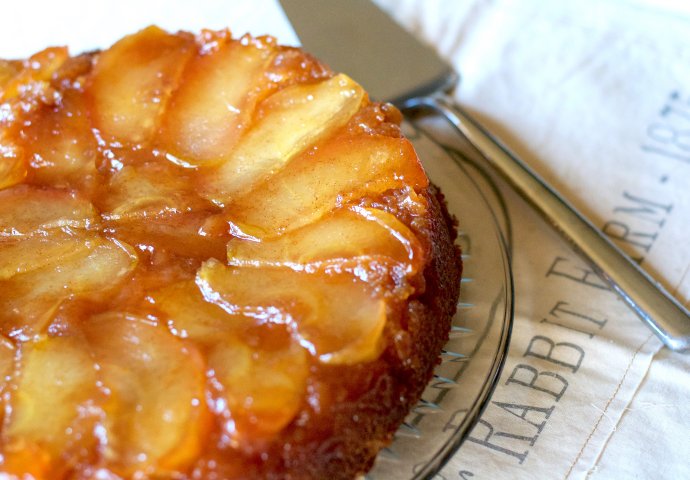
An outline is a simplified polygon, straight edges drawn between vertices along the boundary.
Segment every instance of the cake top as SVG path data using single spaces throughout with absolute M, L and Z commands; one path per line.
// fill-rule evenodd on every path
M 389 105 L 370 102 L 362 88 L 345 75 L 335 73 L 299 49 L 278 46 L 271 37 L 233 39 L 227 31 L 170 34 L 152 26 L 120 41 L 107 50 L 70 57 L 65 48 L 49 48 L 23 61 L 0 61 L 0 354 L 2 418 L 0 471 L 43 478 L 98 478 L 163 476 L 178 472 L 206 472 L 223 467 L 226 476 L 247 471 L 285 431 L 314 418 L 342 395 L 319 380 L 326 375 L 361 376 L 356 367 L 374 361 L 388 348 L 404 349 L 406 334 L 401 326 L 409 300 L 424 293 L 423 270 L 430 254 L 426 189 L 429 182 L 409 141 L 400 136 L 400 113 Z

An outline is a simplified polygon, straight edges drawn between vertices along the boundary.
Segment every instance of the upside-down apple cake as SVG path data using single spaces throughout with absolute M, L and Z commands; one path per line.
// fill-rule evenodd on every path
M 352 478 L 370 468 L 378 451 L 387 444 L 430 378 L 456 306 L 461 266 L 453 224 L 440 195 L 430 184 L 411 144 L 400 133 L 401 114 L 391 105 L 372 102 L 360 86 L 344 74 L 336 74 L 300 49 L 280 46 L 270 37 L 231 37 L 228 31 L 172 34 L 153 26 L 121 40 L 107 50 L 70 56 L 65 48 L 48 48 L 25 60 L 0 62 L 0 472 L 21 479 L 120 479 Z

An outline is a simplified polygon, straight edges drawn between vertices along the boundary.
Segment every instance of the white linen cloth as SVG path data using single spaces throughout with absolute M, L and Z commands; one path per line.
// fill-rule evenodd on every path
M 686 2 L 596 1 L 565 2 L 493 0 L 444 1 L 378 0 L 379 4 L 422 40 L 434 46 L 463 76 L 455 98 L 475 113 L 478 118 L 628 252 L 671 290 L 686 306 L 690 300 L 690 84 L 690 11 Z M 596 478 L 690 478 L 690 355 L 669 352 L 616 296 L 603 288 L 571 250 L 511 190 L 504 188 L 513 229 L 514 270 L 516 286 L 516 315 L 509 357 L 494 395 L 477 427 L 438 477 L 450 479 L 487 478 Z
M 533 0 L 376 0 L 401 23 L 435 48 L 463 75 L 456 99 L 471 109 L 498 136 L 612 236 L 687 304 L 690 294 L 690 135 L 690 8 L 686 3 L 666 0 L 552 2 Z M 516 320 L 510 354 L 496 392 L 470 438 L 442 471 L 438 478 L 690 478 L 690 356 L 667 352 L 617 297 L 603 287 L 574 253 L 509 189 L 504 187 L 514 231 L 513 262 L 516 279 Z M 170 30 L 230 27 L 234 33 L 271 33 L 283 43 L 296 44 L 296 37 L 275 0 L 245 1 L 109 1 L 95 2 L 26 0 L 4 4 L 0 32 L 0 58 L 21 58 L 50 45 L 68 44 L 73 52 L 108 46 L 120 37 L 153 23 Z

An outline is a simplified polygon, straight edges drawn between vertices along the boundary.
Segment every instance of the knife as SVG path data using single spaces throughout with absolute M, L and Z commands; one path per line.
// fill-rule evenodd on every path
M 671 350 L 690 351 L 690 312 L 621 250 L 591 222 L 519 158 L 447 96 L 459 80 L 457 73 L 431 48 L 421 43 L 369 0 L 281 0 L 281 4 L 306 50 L 325 61 L 336 71 L 345 72 L 362 85 L 374 99 L 388 101 L 396 105 L 406 116 L 428 111 L 441 115 L 484 156 L 490 165 L 509 182 L 519 194 L 541 214 L 621 297 Z

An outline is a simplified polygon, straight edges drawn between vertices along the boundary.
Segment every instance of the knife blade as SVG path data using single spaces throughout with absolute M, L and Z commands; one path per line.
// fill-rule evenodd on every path
M 389 101 L 397 106 L 408 116 L 420 111 L 431 111 L 441 115 L 484 156 L 490 165 L 570 243 L 573 247 L 671 350 L 690 351 L 690 312 L 655 280 L 624 253 L 601 231 L 523 161 L 514 154 L 445 94 L 452 89 L 459 77 L 430 47 L 423 45 L 369 0 L 281 0 L 282 5 L 305 48 L 337 70 L 345 72 L 365 87 L 374 99 Z
M 387 14 L 366 0 L 339 1 L 287 0 L 281 3 L 303 45 L 319 59 L 326 61 L 333 70 L 346 73 L 357 82 L 363 85 L 372 98 L 396 103 L 412 96 L 422 96 L 453 87 L 457 82 L 457 73 L 440 58 L 434 49 L 422 43 L 395 23 Z M 375 66 L 376 74 L 372 74 L 371 66 Z M 366 16 L 366 21 L 362 21 L 363 12 Z M 410 59 L 415 59 L 414 64 L 410 63 Z

